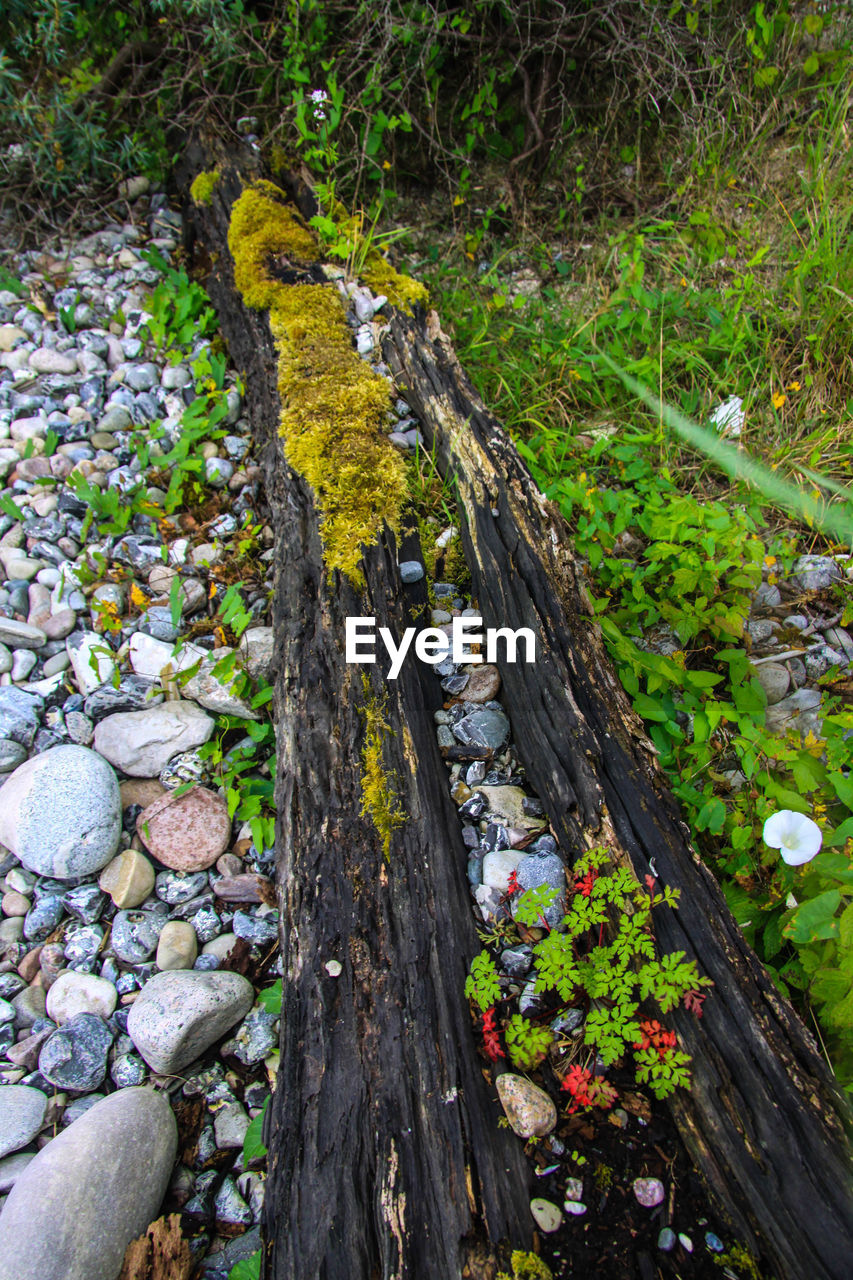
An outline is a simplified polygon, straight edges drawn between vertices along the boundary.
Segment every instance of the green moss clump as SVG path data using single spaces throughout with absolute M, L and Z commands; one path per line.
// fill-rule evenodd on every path
M 285 204 L 280 189 L 270 182 L 259 180 L 242 192 L 232 209 L 227 242 L 235 264 L 235 283 L 247 306 L 260 310 L 269 309 L 284 301 L 288 288 L 270 276 L 268 269 L 270 259 L 278 255 L 285 255 L 290 259 L 306 265 L 317 261 L 319 254 L 315 237 Z
M 429 295 L 426 286 L 420 282 L 397 271 L 378 252 L 374 251 L 369 255 L 361 274 L 362 279 L 375 295 L 384 294 L 392 305 L 410 313 L 415 304 L 428 305 Z
M 365 701 L 360 711 L 365 721 L 365 738 L 361 753 L 362 769 L 362 796 L 361 815 L 371 819 L 382 840 L 384 858 L 389 858 L 391 837 L 394 831 L 405 823 L 406 815 L 391 785 L 390 778 L 384 767 L 382 753 L 383 741 L 390 728 L 385 718 L 383 701 L 372 694 L 368 677 L 362 672 L 362 685 Z
M 552 1272 L 542 1259 L 530 1252 L 514 1251 L 511 1257 L 512 1277 L 503 1272 L 498 1273 L 497 1280 L 553 1280 Z
M 214 190 L 220 179 L 220 173 L 218 169 L 207 171 L 201 171 L 196 177 L 190 187 L 190 196 L 196 204 L 207 206 L 211 203 Z
M 279 253 L 304 264 L 318 260 L 318 247 L 312 234 L 283 203 L 277 187 L 261 181 L 241 193 L 232 210 L 228 241 L 235 264 L 235 282 L 248 306 L 269 310 L 271 329 L 278 351 L 278 385 L 282 408 L 281 429 L 287 460 L 312 486 L 322 513 L 322 535 L 327 566 L 342 571 L 356 587 L 362 586 L 361 547 L 376 540 L 386 522 L 396 533 L 407 491 L 405 465 L 385 434 L 385 417 L 391 401 L 387 382 L 372 371 L 355 353 L 341 298 L 333 285 L 284 285 L 269 274 L 268 261 Z

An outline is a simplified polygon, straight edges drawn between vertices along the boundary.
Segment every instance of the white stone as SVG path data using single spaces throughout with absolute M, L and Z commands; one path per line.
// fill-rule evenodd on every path
M 167 701 L 152 708 L 139 711 L 118 713 L 103 718 L 95 728 L 94 748 L 115 767 L 131 777 L 157 777 L 173 755 L 190 750 L 208 741 L 215 727 L 215 721 L 191 701 Z
M 495 889 L 502 894 L 507 891 L 510 873 L 517 869 L 520 860 L 524 855 L 521 851 L 511 849 L 492 851 L 486 854 L 483 860 L 483 883 L 486 887 Z
M 47 1015 L 60 1025 L 82 1012 L 94 1014 L 107 1020 L 114 1010 L 117 1002 L 117 989 L 106 979 L 90 974 L 69 970 L 60 974 L 47 993 L 46 1007 Z
M 187 669 L 208 656 L 208 651 L 190 643 L 185 643 L 178 654 L 176 646 L 138 632 L 131 639 L 129 649 L 129 657 L 132 669 L 141 676 L 157 680 L 166 667 L 173 674 Z
M 78 691 L 86 697 L 102 684 L 111 680 L 116 671 L 116 666 L 108 646 L 103 638 L 93 633 L 76 633 L 65 642 Z
M 540 1230 L 548 1235 L 560 1229 L 563 1221 L 563 1214 L 557 1205 L 545 1199 L 536 1197 L 530 1201 L 530 1211 Z

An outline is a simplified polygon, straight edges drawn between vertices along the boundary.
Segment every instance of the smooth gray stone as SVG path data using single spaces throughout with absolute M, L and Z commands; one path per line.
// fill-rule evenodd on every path
M 0 1159 L 0 1194 L 4 1194 L 9 1191 L 28 1165 L 34 1158 L 35 1152 L 19 1152 Z
M 47 642 L 47 635 L 39 628 L 10 618 L 0 617 L 0 640 L 11 648 L 18 648 L 39 649 Z
M 173 1074 L 185 1067 L 246 1016 L 254 1002 L 254 991 L 247 979 L 235 973 L 173 970 L 156 974 L 147 982 L 131 1008 L 127 1026 L 128 1033 L 138 1051 L 153 1070 L 163 1074 Z
M 148 1086 L 121 1089 L 95 1105 L 42 1149 L 15 1183 L 0 1216 L 0 1280 L 116 1280 L 128 1243 L 143 1233 L 159 1212 L 177 1150 L 177 1127 L 167 1098 Z
M 22 1085 L 0 1086 L 0 1157 L 5 1156 L 27 1145 L 38 1133 L 43 1123 L 47 1105 L 47 1096 L 39 1090 Z
M 109 764 L 95 752 L 80 745 L 63 745 L 49 749 L 25 762 L 10 775 L 3 788 L 3 804 L 0 808 L 0 839 L 31 871 L 64 880 L 87 876 L 99 870 L 115 855 L 121 833 L 121 799 L 116 776 Z

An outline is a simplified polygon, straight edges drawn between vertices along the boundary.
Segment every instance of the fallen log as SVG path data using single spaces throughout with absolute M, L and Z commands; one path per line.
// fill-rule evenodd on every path
M 234 173 L 223 177 L 211 207 L 196 206 L 194 216 L 205 250 L 219 255 L 208 285 L 233 357 L 246 382 L 254 435 L 263 443 L 267 488 L 275 523 L 277 578 L 273 615 L 278 644 L 274 707 L 277 732 L 277 879 L 282 913 L 283 997 L 280 1068 L 268 1126 L 269 1163 L 265 1211 L 266 1275 L 276 1280 L 415 1279 L 481 1274 L 477 1261 L 495 1257 L 490 1241 L 529 1247 L 531 1229 L 523 1148 L 499 1122 L 500 1110 L 472 1052 L 469 1013 L 462 994 L 468 959 L 478 948 L 465 874 L 466 856 L 436 742 L 432 714 L 441 705 L 438 681 L 419 664 L 408 664 L 396 683 L 385 685 L 373 667 L 346 666 L 343 644 L 347 616 L 372 616 L 398 634 L 428 607 L 425 583 L 402 591 L 393 536 L 365 551 L 362 589 L 325 565 L 315 498 L 306 482 L 286 465 L 281 449 L 275 353 L 266 314 L 245 307 L 235 292 L 227 241 L 228 216 L 242 186 Z M 372 819 L 362 815 L 365 717 L 372 709 L 381 740 L 382 764 L 408 820 L 394 831 L 389 857 Z M 417 545 L 404 539 L 398 555 L 417 554 Z M 365 689 L 361 673 L 374 676 Z M 380 730 L 378 716 L 394 730 Z
M 462 992 L 467 958 L 477 949 L 458 830 L 433 732 L 438 683 L 417 664 L 406 663 L 397 682 L 385 686 L 343 662 L 345 618 L 370 615 L 397 634 L 425 614 L 425 592 L 401 589 L 397 564 L 418 550 L 386 529 L 362 552 L 359 582 L 329 571 L 313 489 L 285 460 L 277 434 L 280 411 L 275 347 L 265 313 L 245 306 L 236 292 L 226 226 L 243 180 L 230 168 L 221 174 L 210 206 L 193 206 L 193 226 L 213 264 L 208 284 L 233 355 L 246 380 L 255 435 L 263 441 L 267 483 L 275 520 L 278 571 L 274 618 L 279 645 L 275 706 L 279 747 L 277 873 L 283 920 L 284 993 L 280 1075 L 270 1116 L 265 1276 L 277 1279 L 475 1275 L 501 1237 L 523 1246 L 529 1238 L 526 1177 L 518 1143 L 496 1124 L 497 1112 L 474 1060 Z M 530 627 L 538 639 L 535 665 L 498 663 L 518 749 L 567 859 L 604 842 L 619 862 L 681 891 L 680 911 L 657 907 L 654 922 L 661 951 L 684 950 L 716 984 L 700 1021 L 681 1011 L 673 1017 L 678 1036 L 693 1059 L 693 1087 L 670 1104 L 685 1143 L 735 1232 L 785 1280 L 838 1280 L 847 1275 L 853 1220 L 846 1107 L 808 1032 L 745 943 L 711 874 L 693 849 L 645 734 L 613 672 L 587 602 L 565 523 L 537 491 L 510 440 L 477 397 L 433 316 L 395 312 L 382 350 L 442 470 L 456 479 L 464 546 L 486 626 Z M 383 835 L 363 812 L 366 738 L 373 725 L 381 775 L 395 780 L 396 800 L 409 819 Z M 323 279 L 310 265 L 273 254 L 268 265 L 280 284 L 305 286 Z M 202 158 L 190 151 L 179 179 L 186 189 Z M 310 213 L 311 194 L 293 178 L 289 192 Z

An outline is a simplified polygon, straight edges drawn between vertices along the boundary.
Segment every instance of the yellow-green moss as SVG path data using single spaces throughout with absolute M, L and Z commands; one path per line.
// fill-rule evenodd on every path
M 235 282 L 248 306 L 269 310 L 271 329 L 278 351 L 278 385 L 282 408 L 281 429 L 287 461 L 313 486 L 322 515 L 322 535 L 327 566 L 342 571 L 356 586 L 362 585 L 361 546 L 376 541 L 385 522 L 396 532 L 407 490 L 404 462 L 387 439 L 385 416 L 391 402 L 387 381 L 371 371 L 354 351 L 341 297 L 333 285 L 283 285 L 269 274 L 268 264 L 277 254 L 305 264 L 318 260 L 319 253 L 315 237 L 282 201 L 281 193 L 272 183 L 260 182 L 242 192 L 232 211 L 228 240 L 235 265 Z
M 542 1259 L 532 1253 L 521 1251 L 514 1251 L 511 1257 L 512 1277 L 503 1272 L 498 1273 L 497 1280 L 553 1280 L 552 1272 Z
M 415 304 L 428 305 L 429 295 L 425 285 L 397 271 L 378 253 L 374 251 L 369 255 L 361 274 L 361 279 L 375 295 L 384 294 L 392 305 L 409 312 Z
M 391 837 L 394 831 L 405 823 L 406 815 L 392 786 L 390 776 L 383 765 L 383 741 L 390 728 L 385 717 L 384 701 L 372 693 L 368 677 L 362 672 L 362 685 L 364 702 L 360 710 L 365 722 L 365 737 L 361 755 L 362 769 L 362 794 L 361 815 L 371 819 L 382 840 L 384 857 L 389 858 Z
M 319 257 L 317 241 L 311 232 L 284 202 L 283 194 L 274 184 L 260 180 L 243 191 L 233 206 L 229 225 L 228 242 L 235 264 L 235 283 L 248 306 L 257 309 L 271 309 L 283 300 L 289 289 L 269 275 L 268 266 L 271 258 L 281 255 L 302 264 L 314 263 Z
M 210 205 L 214 190 L 220 179 L 220 174 L 218 169 L 208 171 L 201 171 L 196 177 L 190 187 L 190 195 L 194 202 L 200 205 Z

